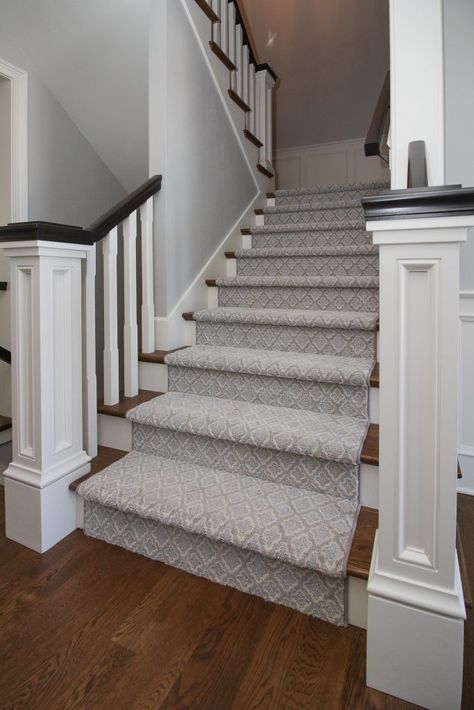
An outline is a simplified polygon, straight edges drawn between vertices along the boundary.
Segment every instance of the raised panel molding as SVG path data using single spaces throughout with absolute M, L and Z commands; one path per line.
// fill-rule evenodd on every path
M 458 449 L 463 477 L 458 482 L 458 492 L 474 495 L 474 291 L 460 291 L 460 357 L 459 380 L 459 434 Z
M 363 147 L 364 139 L 357 139 L 294 147 L 277 151 L 276 158 L 278 188 L 286 189 L 316 187 L 331 184 L 343 184 L 373 181 L 390 181 L 388 166 L 382 160 L 376 157 L 365 157 Z

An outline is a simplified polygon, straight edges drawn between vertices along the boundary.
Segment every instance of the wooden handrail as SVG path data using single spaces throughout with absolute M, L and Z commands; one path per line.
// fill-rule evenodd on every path
M 390 72 L 387 72 L 371 121 L 364 145 L 364 152 L 366 156 L 378 156 L 385 160 L 388 160 L 388 152 L 383 149 L 386 142 L 386 137 L 388 133 L 390 106 Z
M 11 365 L 11 352 L 1 346 L 0 347 L 0 360 L 6 363 Z
M 236 10 L 236 22 L 242 26 L 244 44 L 248 45 L 249 51 L 249 60 L 257 66 L 259 63 L 258 55 L 252 33 L 251 33 L 249 20 L 244 6 L 242 0 L 233 0 Z
M 155 175 L 149 179 L 138 188 L 110 209 L 103 215 L 89 226 L 87 230 L 95 234 L 95 241 L 99 241 L 115 227 L 125 220 L 127 217 L 161 189 L 162 179 L 162 175 Z

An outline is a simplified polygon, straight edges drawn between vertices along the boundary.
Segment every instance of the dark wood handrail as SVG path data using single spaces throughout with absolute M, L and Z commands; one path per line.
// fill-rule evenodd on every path
M 386 141 L 386 136 L 388 132 L 388 127 L 390 107 L 390 72 L 387 72 L 383 84 L 371 121 L 364 145 L 364 152 L 366 156 L 378 156 L 385 160 L 388 160 L 388 154 L 383 148 Z
M 87 231 L 95 233 L 95 241 L 99 241 L 110 232 L 110 230 L 117 226 L 133 212 L 137 209 L 161 189 L 162 179 L 162 175 L 155 175 L 149 179 L 138 188 L 110 209 L 98 219 L 88 226 Z
M 427 165 L 426 154 L 426 146 L 424 141 L 419 140 L 410 142 L 408 148 L 408 160 L 407 183 L 407 188 L 419 188 L 428 187 Z
M 236 10 L 236 23 L 241 25 L 243 34 L 243 43 L 248 46 L 249 52 L 249 59 L 255 66 L 256 71 L 267 70 L 276 82 L 278 78 L 276 74 L 269 64 L 259 62 L 258 54 L 250 27 L 250 24 L 242 0 L 228 0 L 234 3 Z
M 154 175 L 133 192 L 119 202 L 98 219 L 86 228 L 75 226 L 39 221 L 20 223 L 12 223 L 0 228 L 0 242 L 36 240 L 83 245 L 92 245 L 105 237 L 110 230 L 117 226 L 127 217 L 161 189 L 162 175 Z
M 11 365 L 11 352 L 1 346 L 0 347 L 0 361 L 2 361 L 6 363 Z

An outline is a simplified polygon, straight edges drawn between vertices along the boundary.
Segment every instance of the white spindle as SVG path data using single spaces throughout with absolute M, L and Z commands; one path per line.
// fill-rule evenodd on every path
M 268 170 L 273 172 L 273 93 L 273 89 L 275 85 L 275 79 L 266 68 L 256 73 L 256 103 L 257 137 L 263 144 L 259 152 L 259 164 Z
M 104 298 L 104 404 L 113 405 L 119 403 L 119 365 L 118 332 L 117 291 L 117 238 L 118 228 L 114 227 L 103 240 L 103 264 Z
M 221 46 L 221 26 L 219 22 L 214 22 L 212 26 L 212 38 L 214 42 Z M 215 14 L 219 17 L 220 15 L 220 0 L 213 0 L 209 3 L 211 7 Z
M 244 102 L 248 104 L 249 98 L 249 50 L 248 45 L 244 45 L 242 52 L 242 97 Z
M 141 308 L 142 346 L 142 352 L 147 353 L 154 352 L 155 348 L 154 319 L 154 284 L 153 275 L 154 271 L 153 256 L 153 196 L 147 200 L 147 202 L 140 208 L 141 230 L 142 277 L 142 304 Z
M 255 96 L 256 72 L 254 63 L 250 63 L 249 68 L 249 85 L 248 104 L 251 110 L 249 114 L 249 129 L 252 134 L 256 136 L 256 105 Z
M 236 51 L 236 10 L 235 6 L 233 2 L 228 2 L 228 56 L 231 61 L 235 64 Z M 235 91 L 235 83 L 236 81 L 235 72 L 232 72 L 231 77 L 231 86 Z
M 123 222 L 124 251 L 124 393 L 126 397 L 135 397 L 138 393 L 138 337 L 137 314 L 136 283 L 136 247 L 137 225 L 137 215 L 135 211 Z
M 227 10 L 229 4 L 228 0 L 220 0 L 220 17 L 221 21 L 220 26 L 220 44 L 221 48 L 225 54 L 228 54 L 228 8 Z
M 97 386 L 96 363 L 96 307 L 95 288 L 96 266 L 96 245 L 87 253 L 83 280 L 84 306 L 84 327 L 83 331 L 85 374 L 83 381 L 84 409 L 84 447 L 90 457 L 97 457 Z
M 236 27 L 236 36 L 235 63 L 236 67 L 235 76 L 235 90 L 238 95 L 242 98 L 243 86 L 243 70 L 242 72 L 243 66 L 242 62 L 243 56 L 243 34 L 242 27 L 239 23 Z

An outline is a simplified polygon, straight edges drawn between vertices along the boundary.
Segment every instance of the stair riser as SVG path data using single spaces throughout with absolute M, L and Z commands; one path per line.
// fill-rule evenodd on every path
M 359 288 L 271 287 L 254 287 L 248 286 L 242 287 L 226 286 L 218 288 L 218 302 L 221 307 L 270 308 L 283 309 L 308 309 L 338 311 L 356 311 L 377 312 L 379 305 L 379 294 L 378 289 Z
M 260 325 L 262 324 L 198 322 L 196 326 L 196 344 L 288 351 L 294 351 L 354 357 L 365 357 L 375 359 L 376 351 L 376 335 L 373 331 L 351 330 L 327 328 L 292 327 L 276 325 Z
M 297 224 L 339 221 L 359 221 L 363 224 L 363 211 L 361 205 L 353 207 L 329 209 L 323 208 L 293 212 L 275 212 L 269 211 L 264 214 L 264 225 L 275 225 L 284 224 L 286 225 Z
M 252 233 L 251 244 L 252 248 L 295 248 L 304 247 L 308 248 L 321 247 L 329 247 L 347 245 L 372 245 L 372 235 L 364 230 L 348 229 L 348 230 L 320 231 L 309 231 L 261 232 Z M 249 248 L 244 245 L 243 248 Z
M 368 388 L 300 380 L 230 372 L 226 372 L 171 366 L 169 370 L 169 391 L 179 391 L 204 396 L 212 396 L 290 408 L 321 412 L 337 415 L 366 418 L 368 410 Z
M 341 190 L 330 192 L 310 193 L 287 196 L 278 195 L 274 198 L 276 206 L 289 205 L 293 205 L 310 204 L 316 206 L 325 206 L 336 203 L 354 200 L 359 200 L 363 197 L 378 194 L 384 190 L 379 189 L 360 189 L 356 190 Z
M 247 593 L 254 594 L 272 602 L 282 604 L 338 625 L 345 624 L 344 604 L 346 585 L 345 580 L 328 577 L 312 570 L 305 569 L 215 540 L 152 520 L 146 519 L 94 503 L 86 503 L 85 514 L 85 530 L 88 535 L 122 547 L 136 553 Z
M 275 257 L 263 257 L 241 258 L 237 259 L 236 272 L 238 276 L 341 276 L 346 277 L 351 276 L 355 277 L 360 276 L 377 277 L 379 273 L 379 262 L 378 255 L 335 256 Z
M 133 449 L 145 453 L 158 455 L 211 468 L 220 468 L 236 475 L 246 475 L 303 489 L 351 499 L 358 496 L 358 466 L 334 461 L 330 461 L 223 440 L 140 424 L 133 424 Z

